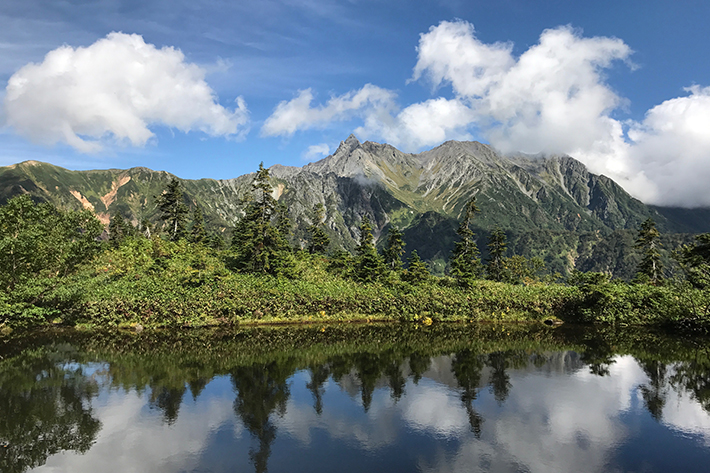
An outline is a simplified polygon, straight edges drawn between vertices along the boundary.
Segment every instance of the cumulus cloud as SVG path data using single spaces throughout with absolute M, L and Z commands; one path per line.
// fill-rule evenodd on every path
M 641 123 L 633 123 L 628 133 L 632 144 L 629 150 L 629 162 L 632 163 L 636 172 L 643 172 L 657 184 L 657 190 L 651 201 L 668 205 L 689 206 L 693 207 L 710 206 L 710 194 L 707 190 L 707 183 L 710 179 L 710 98 L 710 87 L 703 88 L 695 86 L 687 89 L 690 95 L 665 101 L 649 110 Z
M 362 136 L 379 136 L 389 143 L 406 151 L 414 151 L 422 147 L 440 143 L 448 139 L 469 140 L 471 136 L 467 128 L 474 118 L 473 112 L 469 107 L 459 100 L 451 100 L 440 97 L 420 103 L 413 104 L 402 110 L 394 116 L 381 116 L 368 115 L 364 125 L 355 130 L 356 134 Z
M 273 113 L 265 122 L 261 130 L 262 136 L 292 136 L 296 131 L 327 126 L 330 122 L 347 120 L 356 116 L 365 118 L 366 122 L 370 120 L 385 121 L 395 107 L 396 93 L 370 84 L 366 84 L 363 88 L 338 96 L 331 97 L 325 105 L 311 107 L 314 97 L 311 89 L 301 90 L 296 97 L 289 101 L 282 101 L 276 108 Z
M 324 142 L 320 144 L 312 145 L 307 148 L 302 155 L 305 160 L 311 160 L 324 157 L 330 155 L 330 146 Z
M 172 127 L 184 132 L 199 131 L 211 136 L 242 137 L 248 130 L 249 116 L 245 102 L 240 96 L 231 111 L 219 104 L 214 92 L 205 81 L 205 71 L 197 65 L 186 62 L 181 51 L 171 47 L 158 48 L 145 42 L 141 36 L 115 32 L 89 46 L 76 48 L 64 46 L 49 52 L 41 63 L 26 64 L 9 79 L 4 101 L 7 124 L 16 132 L 35 141 L 48 144 L 65 143 L 82 152 L 97 152 L 109 141 L 143 147 L 154 135 L 150 127 L 156 125 Z

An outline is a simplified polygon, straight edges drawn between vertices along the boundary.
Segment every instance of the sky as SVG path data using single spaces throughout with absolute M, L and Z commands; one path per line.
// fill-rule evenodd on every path
M 139 166 L 168 171 L 182 178 L 232 178 L 256 170 L 259 163 L 301 166 L 329 155 L 352 133 L 362 141 L 386 142 L 405 152 L 420 152 L 450 140 L 478 140 L 506 153 L 567 154 L 581 160 L 594 173 L 610 176 L 643 202 L 671 206 L 710 208 L 710 60 L 709 2 L 697 0 L 671 1 L 469 0 L 102 0 L 4 0 L 0 5 L 0 166 L 33 159 L 72 169 L 126 168 Z

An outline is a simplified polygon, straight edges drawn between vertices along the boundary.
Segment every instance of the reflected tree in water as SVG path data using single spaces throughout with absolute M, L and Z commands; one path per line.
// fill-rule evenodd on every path
M 163 412 L 164 422 L 170 425 L 174 424 L 178 417 L 179 411 L 186 388 L 184 382 L 181 387 L 159 386 L 152 386 L 151 395 L 149 402 L 151 407 L 159 409 Z
M 361 384 L 361 394 L 363 407 L 366 412 L 369 410 L 377 383 L 382 374 L 383 368 L 380 357 L 376 354 L 366 353 L 360 353 L 355 355 L 352 361 L 357 373 L 357 376 Z
M 325 393 L 324 385 L 330 377 L 330 371 L 327 365 L 317 365 L 309 367 L 310 378 L 310 382 L 306 384 L 307 389 L 311 392 L 314 400 L 314 409 L 318 415 L 322 415 L 323 406 L 323 402 L 322 398 Z
M 294 373 L 295 369 L 292 362 L 286 361 L 274 361 L 269 363 L 235 368 L 230 375 L 237 396 L 234 402 L 234 408 L 236 415 L 240 418 L 247 429 L 259 442 L 258 450 L 250 449 L 250 457 L 257 473 L 266 472 L 272 444 L 276 437 L 276 428 L 269 417 L 275 412 L 282 416 L 285 412 L 290 393 L 287 380 Z
M 474 402 L 477 398 L 482 376 L 482 370 L 484 366 L 482 358 L 479 354 L 469 350 L 465 350 L 460 352 L 456 353 L 452 362 L 452 370 L 462 391 L 461 394 L 461 400 L 467 412 L 471 429 L 477 438 L 481 438 L 482 425 L 484 421 L 483 417 L 475 410 Z
M 431 357 L 428 355 L 423 355 L 418 352 L 413 352 L 409 357 L 409 366 L 413 380 L 414 384 L 418 384 L 421 379 L 423 375 L 429 368 L 431 364 Z
M 697 401 L 706 412 L 710 413 L 710 364 L 706 354 L 703 362 L 699 361 L 692 361 L 680 362 L 674 366 L 674 373 L 669 379 L 670 384 L 676 389 L 687 391 L 693 399 Z
M 496 400 L 500 405 L 507 399 L 511 387 L 510 378 L 506 371 L 508 367 L 508 362 L 506 354 L 502 352 L 495 352 L 488 355 L 487 360 L 487 365 L 491 367 L 492 371 L 490 385 Z
M 187 383 L 194 400 L 197 400 L 197 398 L 204 389 L 211 379 L 203 377 L 195 378 L 188 381 Z
M 91 400 L 97 395 L 98 386 L 81 368 L 58 362 L 62 358 L 53 353 L 33 353 L 13 360 L 13 366 L 0 369 L 0 470 L 4 473 L 19 473 L 44 464 L 49 456 L 64 450 L 72 450 L 83 453 L 91 447 L 101 427 L 100 422 L 93 415 Z
M 398 359 L 394 359 L 389 362 L 384 371 L 385 376 L 387 377 L 389 386 L 391 391 L 391 396 L 396 402 L 400 400 L 405 391 L 406 380 L 403 374 L 402 365 L 402 361 Z
M 594 338 L 587 341 L 584 352 L 580 355 L 580 361 L 588 365 L 591 373 L 598 376 L 607 376 L 610 374 L 609 367 L 616 362 L 613 358 L 615 352 L 604 339 Z
M 654 360 L 645 361 L 637 360 L 642 369 L 647 375 L 649 379 L 648 383 L 640 386 L 640 390 L 646 407 L 653 418 L 660 422 L 662 418 L 663 409 L 665 405 L 668 392 L 668 383 L 666 378 L 667 368 L 667 364 Z

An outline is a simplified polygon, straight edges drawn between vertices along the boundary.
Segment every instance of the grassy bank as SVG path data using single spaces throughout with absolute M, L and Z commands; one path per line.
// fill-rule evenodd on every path
M 395 272 L 381 282 L 363 283 L 329 272 L 325 257 L 296 252 L 296 278 L 264 276 L 234 272 L 228 268 L 225 256 L 201 245 L 142 238 L 128 241 L 116 249 L 108 249 L 69 277 L 35 277 L 0 295 L 0 325 L 13 328 L 56 323 L 71 325 L 105 327 L 140 325 L 147 327 L 176 327 L 254 323 L 386 320 L 425 323 L 444 321 L 508 321 L 537 322 L 552 318 L 570 322 L 647 325 L 663 325 L 706 329 L 710 324 L 710 291 L 695 289 L 684 283 L 670 283 L 660 286 L 609 281 L 604 278 L 585 278 L 565 284 L 529 281 L 525 284 L 511 284 L 476 279 L 468 288 L 459 287 L 452 278 L 433 278 L 421 284 L 412 284 L 401 280 Z

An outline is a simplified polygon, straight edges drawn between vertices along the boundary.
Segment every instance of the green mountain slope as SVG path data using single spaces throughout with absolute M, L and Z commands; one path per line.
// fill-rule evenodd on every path
M 415 249 L 438 272 L 443 272 L 455 238 L 454 232 L 463 206 L 474 195 L 482 212 L 475 219 L 481 249 L 484 255 L 486 239 L 491 229 L 498 225 L 507 231 L 511 253 L 543 257 L 550 268 L 562 272 L 575 268 L 608 271 L 622 277 L 630 277 L 636 262 L 632 247 L 635 231 L 643 220 L 652 217 L 664 233 L 710 231 L 710 209 L 670 209 L 647 206 L 633 198 L 608 177 L 590 174 L 583 164 L 568 156 L 502 156 L 489 146 L 475 142 L 447 142 L 431 150 L 418 154 L 403 153 L 389 145 L 369 142 L 360 143 L 352 134 L 333 155 L 300 168 L 276 165 L 271 168 L 275 197 L 288 205 L 294 225 L 293 244 L 304 246 L 313 206 L 321 202 L 326 208 L 326 224 L 334 246 L 352 250 L 357 243 L 360 220 L 365 213 L 371 217 L 375 238 L 381 237 L 393 223 L 404 229 L 408 253 Z M 157 222 L 155 199 L 175 175 L 139 167 L 126 170 L 71 171 L 48 164 L 29 161 L 0 169 L 0 204 L 16 194 L 28 193 L 37 200 L 48 201 L 64 208 L 91 208 L 105 224 L 117 212 L 136 223 L 144 219 Z M 208 226 L 228 237 L 231 228 L 240 217 L 239 198 L 248 191 L 253 174 L 226 180 L 182 180 L 188 207 L 202 207 Z M 668 239 L 668 244 L 689 240 L 687 235 Z

